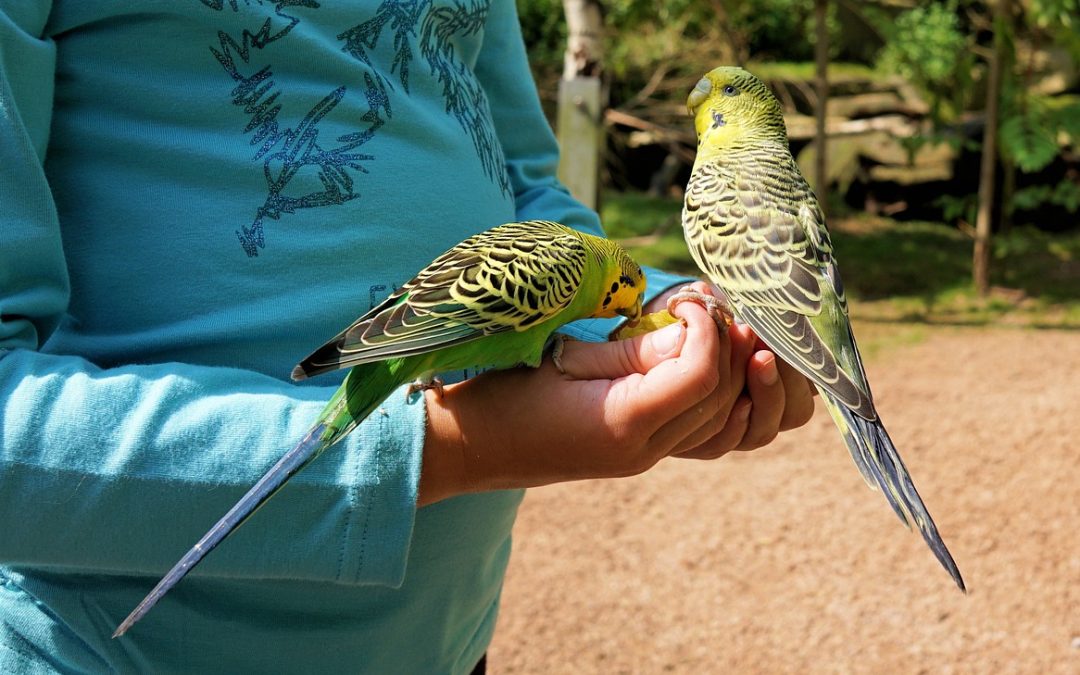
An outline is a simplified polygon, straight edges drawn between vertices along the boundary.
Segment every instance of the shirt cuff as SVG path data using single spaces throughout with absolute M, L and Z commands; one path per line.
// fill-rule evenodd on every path
M 403 387 L 392 393 L 348 438 L 350 454 L 356 458 L 353 473 L 355 477 L 349 496 L 349 514 L 344 533 L 339 579 L 343 583 L 375 584 L 398 588 L 403 584 L 417 508 L 416 503 L 426 429 L 426 408 L 423 395 L 405 396 Z

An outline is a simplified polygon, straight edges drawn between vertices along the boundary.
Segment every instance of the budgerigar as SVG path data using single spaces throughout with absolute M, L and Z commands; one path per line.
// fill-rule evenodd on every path
M 869 485 L 880 489 L 905 525 L 913 520 L 932 551 L 963 591 L 965 584 L 877 413 L 849 321 L 845 296 L 821 208 L 790 152 L 780 103 L 762 81 L 741 68 L 719 67 L 704 76 L 689 95 L 687 104 L 699 138 L 696 159 L 685 195 L 682 224 L 689 249 L 698 266 L 726 293 L 735 316 L 751 327 L 767 346 L 816 385 L 856 464 Z
M 411 382 L 431 383 L 437 373 L 477 367 L 502 368 L 539 365 L 553 332 L 568 322 L 589 317 L 640 316 L 645 283 L 642 270 L 621 247 L 609 240 L 582 233 L 555 222 L 531 221 L 501 225 L 469 238 L 438 257 L 410 281 L 301 362 L 291 374 L 295 380 L 351 366 L 344 381 L 301 442 L 281 458 L 230 511 L 209 530 L 118 627 L 113 637 L 121 636 L 197 564 L 293 476 L 326 449 L 341 440 L 398 388 Z

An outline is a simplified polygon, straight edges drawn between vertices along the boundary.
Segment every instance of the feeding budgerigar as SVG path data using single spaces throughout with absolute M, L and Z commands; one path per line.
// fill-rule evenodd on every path
M 640 316 L 645 280 L 641 268 L 615 243 L 547 220 L 504 224 L 467 239 L 435 259 L 414 278 L 305 359 L 291 373 L 295 380 L 342 368 L 352 368 L 306 436 L 277 462 L 225 516 L 177 563 L 117 629 L 113 637 L 121 636 L 215 547 L 250 516 L 301 469 L 348 434 L 398 388 L 411 382 L 430 383 L 437 373 L 477 367 L 498 368 L 539 365 L 552 335 L 562 325 L 586 317 Z

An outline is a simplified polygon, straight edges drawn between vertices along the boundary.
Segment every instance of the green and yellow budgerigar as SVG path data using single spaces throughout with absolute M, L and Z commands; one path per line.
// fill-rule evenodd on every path
M 880 489 L 904 524 L 915 523 L 928 545 L 962 590 L 965 584 L 891 439 L 878 416 L 849 321 L 845 295 L 821 208 L 790 152 L 780 103 L 762 81 L 741 68 L 719 67 L 704 76 L 689 95 L 687 105 L 694 119 L 698 140 L 696 159 L 684 198 L 683 223 L 686 240 L 695 262 L 728 297 L 734 314 L 751 328 L 769 348 L 816 385 L 856 464 L 869 486 Z
M 221 518 L 165 576 L 113 634 L 121 636 L 197 564 L 293 476 L 325 450 L 341 440 L 402 385 L 414 382 L 431 384 L 436 373 L 479 367 L 502 368 L 539 365 L 553 332 L 565 324 L 583 318 L 622 315 L 635 320 L 640 316 L 645 283 L 642 270 L 621 247 L 609 240 L 586 234 L 554 222 L 530 221 L 502 225 L 471 237 L 438 257 L 410 281 L 301 362 L 291 374 L 297 380 L 351 366 L 345 379 L 305 437 L 273 466 L 229 512 Z

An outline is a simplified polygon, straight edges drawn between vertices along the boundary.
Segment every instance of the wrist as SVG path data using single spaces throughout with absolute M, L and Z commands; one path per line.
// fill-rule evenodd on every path
M 422 506 L 455 496 L 486 491 L 532 487 L 556 481 L 540 467 L 535 466 L 537 458 L 521 446 L 521 432 L 512 421 L 526 419 L 513 400 L 531 388 L 519 379 L 536 373 L 531 369 L 516 369 L 494 373 L 486 373 L 469 380 L 446 387 L 442 395 L 430 390 L 426 392 L 427 423 L 417 504 Z M 494 411 L 503 411 L 499 417 Z
M 426 428 L 417 500 L 417 507 L 429 505 L 447 498 L 470 492 L 467 476 L 465 458 L 466 449 L 460 421 L 460 412 L 450 399 L 454 398 L 451 391 L 457 387 L 451 386 L 442 395 L 432 390 L 425 391 L 426 419 Z

